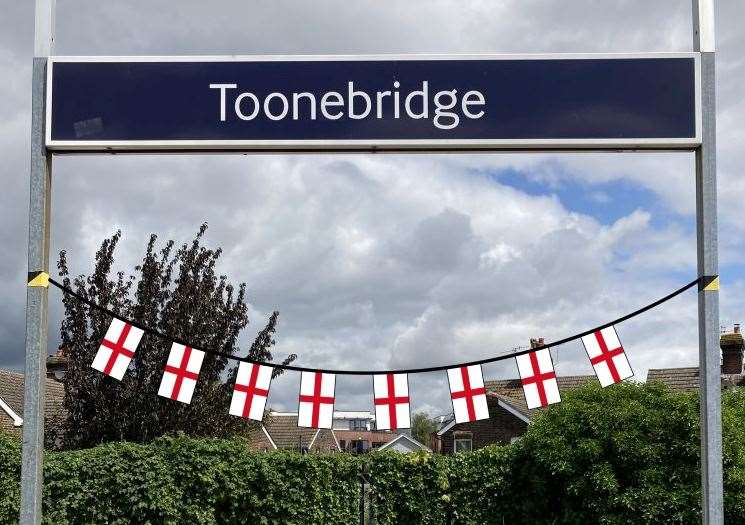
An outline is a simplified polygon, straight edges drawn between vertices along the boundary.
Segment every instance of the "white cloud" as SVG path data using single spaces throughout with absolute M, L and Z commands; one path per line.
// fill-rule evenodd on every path
M 221 268 L 234 280 L 247 280 L 255 317 L 250 334 L 259 329 L 269 311 L 280 309 L 277 354 L 298 353 L 302 364 L 337 368 L 379 368 L 445 364 L 486 357 L 526 343 L 529 337 L 559 338 L 630 311 L 679 284 L 675 279 L 659 279 L 668 269 L 693 274 L 694 249 L 683 232 L 651 226 L 649 212 L 638 209 L 608 225 L 565 207 L 556 197 L 531 196 L 470 168 L 473 158 L 414 156 L 315 156 L 303 157 L 233 157 L 230 161 L 140 158 L 123 160 L 87 158 L 61 158 L 55 220 L 65 226 L 54 246 L 72 243 L 71 252 L 90 254 L 109 225 L 123 228 L 121 267 L 132 267 L 149 232 L 161 229 L 183 242 L 203 217 L 212 219 L 208 242 L 228 247 Z M 563 373 L 588 371 L 580 348 L 569 345 L 561 350 Z M 292 406 L 295 393 L 290 373 L 272 397 L 275 406 Z M 422 381 L 434 386 L 426 402 L 432 406 L 447 406 L 444 385 L 434 376 Z M 149 181 L 163 170 L 178 172 L 177 183 L 161 194 Z M 344 402 L 370 404 L 366 384 L 347 388 Z M 691 338 L 696 329 L 685 316 L 678 322 L 663 317 L 668 326 Z M 530 172 L 522 157 L 502 157 L 503 166 Z M 105 160 L 108 170 L 98 175 L 98 185 L 81 184 Z M 88 271 L 89 255 L 75 257 L 76 271 Z M 77 199 L 88 203 L 84 214 L 75 215 Z M 644 333 L 657 330 L 652 313 Z M 137 179 L 122 175 L 137 172 Z

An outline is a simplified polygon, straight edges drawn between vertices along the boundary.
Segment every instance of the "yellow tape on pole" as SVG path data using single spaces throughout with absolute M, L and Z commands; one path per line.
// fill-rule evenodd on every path
M 28 287 L 41 287 L 48 288 L 50 275 L 45 272 L 33 272 L 29 273 L 28 280 Z

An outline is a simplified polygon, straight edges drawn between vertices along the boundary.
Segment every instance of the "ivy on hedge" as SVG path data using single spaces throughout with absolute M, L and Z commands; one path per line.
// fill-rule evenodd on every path
M 45 463 L 44 518 L 46 523 L 168 523 L 332 524 L 349 525 L 357 522 L 359 498 L 358 474 L 364 465 L 379 496 L 373 513 L 380 525 L 418 524 L 445 525 L 450 516 L 453 524 L 474 525 L 536 523 L 699 523 L 698 404 L 696 396 L 672 393 L 659 386 L 618 385 L 606 390 L 592 385 L 564 395 L 564 402 L 538 415 L 523 438 L 514 445 L 488 448 L 461 455 L 375 453 L 360 457 L 345 454 L 307 455 L 284 451 L 250 453 L 242 440 L 192 439 L 181 436 L 160 438 L 149 444 L 113 443 L 79 451 L 47 452 Z M 723 395 L 725 510 L 727 523 L 745 523 L 745 392 L 735 391 Z M 19 501 L 20 445 L 16 439 L 0 435 L 0 524 L 17 521 Z

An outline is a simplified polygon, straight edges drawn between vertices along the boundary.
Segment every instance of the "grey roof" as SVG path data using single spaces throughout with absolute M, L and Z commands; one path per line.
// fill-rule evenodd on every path
M 699 367 L 687 367 L 685 368 L 677 368 L 649 369 L 647 377 L 647 383 L 656 382 L 663 383 L 673 390 L 680 391 L 696 391 L 699 387 Z M 739 386 L 745 386 L 745 374 L 722 374 L 721 379 L 723 388 Z
M 298 427 L 297 422 L 298 418 L 296 414 L 282 414 L 270 413 L 266 415 L 263 423 L 267 431 L 276 445 L 280 449 L 299 449 L 303 447 L 309 447 L 313 442 L 313 449 L 321 449 L 330 445 L 336 441 L 331 430 L 325 429 L 318 429 Z
M 24 377 L 21 373 L 3 369 L 0 369 L 0 396 L 10 407 L 15 412 L 23 418 L 24 382 Z M 46 383 L 45 414 L 46 418 L 58 420 L 64 419 L 66 413 L 63 407 L 64 392 L 64 388 L 63 384 L 53 379 L 47 378 Z
M 698 367 L 689 367 L 687 368 L 651 369 L 649 369 L 647 376 L 647 383 L 658 382 L 665 384 L 673 390 L 684 391 L 697 390 L 699 383 L 699 371 Z
M 395 438 L 379 447 L 378 450 L 385 450 L 394 446 L 397 442 L 402 441 L 407 441 L 412 444 L 414 448 L 417 448 L 431 453 L 431 449 L 421 443 L 413 437 L 407 434 L 402 433 L 395 436 Z
M 485 381 L 485 387 L 487 391 L 499 393 L 524 400 L 523 391 L 520 379 L 516 378 L 512 379 Z M 597 382 L 596 375 L 582 375 L 580 376 L 557 376 L 557 383 L 560 391 L 576 388 L 581 386 L 588 382 Z
M 536 409 L 530 410 L 528 409 L 520 379 L 507 379 L 505 380 L 499 380 L 485 381 L 485 388 L 490 396 L 494 396 L 504 403 L 508 404 L 513 408 L 528 418 Z M 581 376 L 557 376 L 557 382 L 560 393 L 561 392 L 577 388 L 589 382 L 597 382 L 596 375 L 583 375 Z
M 508 405 L 516 411 L 524 416 L 529 419 L 531 417 L 531 413 L 536 409 L 528 409 L 527 404 L 524 398 L 519 399 L 500 394 L 493 392 L 487 392 L 487 396 L 496 398 L 501 402 Z

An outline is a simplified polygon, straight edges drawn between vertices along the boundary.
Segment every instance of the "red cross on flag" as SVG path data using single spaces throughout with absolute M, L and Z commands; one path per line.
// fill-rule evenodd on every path
M 158 395 L 189 404 L 191 401 L 205 353 L 178 343 L 173 343 L 169 355 L 160 386 Z
M 241 362 L 238 369 L 229 414 L 258 421 L 262 421 L 267 398 L 272 377 L 272 367 L 245 362 Z
M 376 425 L 378 430 L 394 430 L 402 428 L 410 428 L 410 409 L 407 374 L 378 374 L 373 376 L 374 396 L 374 401 L 376 416 Z
M 119 319 L 114 318 L 111 323 L 102 341 L 91 367 L 121 381 L 136 350 L 143 334 L 143 330 L 135 327 Z
M 528 408 L 532 409 L 547 406 L 561 401 L 550 350 L 546 348 L 515 357 L 517 364 Z
M 582 341 L 602 387 L 610 386 L 634 375 L 614 326 L 597 331 L 592 334 L 582 337 Z
M 335 388 L 335 375 L 321 372 L 302 372 L 299 398 L 298 421 L 298 427 L 323 428 L 332 428 Z
M 447 370 L 453 408 L 456 423 L 470 422 L 489 418 L 489 414 L 485 392 L 482 370 L 480 365 L 471 365 Z

